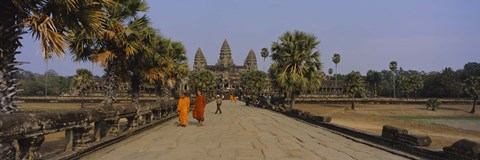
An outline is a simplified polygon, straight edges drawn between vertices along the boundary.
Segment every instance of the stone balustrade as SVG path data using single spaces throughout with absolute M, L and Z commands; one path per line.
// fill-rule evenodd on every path
M 110 107 L 82 108 L 82 109 L 67 111 L 58 111 L 31 113 L 17 113 L 0 115 L 0 159 L 43 159 L 41 154 L 39 153 L 39 149 L 44 141 L 46 135 L 58 132 L 65 132 L 66 147 L 70 141 L 74 155 L 79 155 L 85 150 L 98 144 L 105 139 L 115 139 L 116 136 L 128 134 L 143 128 L 150 127 L 155 124 L 178 115 L 176 111 L 177 100 L 170 100 L 157 103 L 147 103 L 136 105 L 122 105 Z M 122 118 L 127 119 L 127 125 L 125 129 L 121 130 L 119 123 Z M 19 157 L 16 157 L 15 141 L 18 145 Z M 93 135 L 90 133 L 93 129 Z

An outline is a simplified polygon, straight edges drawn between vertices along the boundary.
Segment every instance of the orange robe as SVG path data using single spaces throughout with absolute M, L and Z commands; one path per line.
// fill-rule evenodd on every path
M 195 101 L 193 114 L 193 118 L 194 118 L 200 121 L 204 121 L 204 109 L 206 105 L 206 100 L 205 96 L 202 95 L 198 96 L 197 94 Z
M 230 95 L 230 101 L 233 102 L 233 97 L 234 96 Z
M 235 104 L 237 100 L 236 96 L 233 96 L 233 100 Z
M 185 98 L 180 98 L 177 108 L 177 112 L 179 112 L 179 120 L 181 125 L 185 125 L 186 126 L 188 122 L 188 115 L 190 103 L 190 101 L 188 97 L 183 97 Z

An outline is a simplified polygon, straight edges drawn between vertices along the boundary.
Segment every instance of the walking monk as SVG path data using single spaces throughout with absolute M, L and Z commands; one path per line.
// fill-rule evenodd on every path
M 177 111 L 179 114 L 180 127 L 181 126 L 185 128 L 188 122 L 188 115 L 190 103 L 190 101 L 188 97 L 186 97 L 186 93 L 182 93 L 177 107 Z
M 204 109 L 206 105 L 206 101 L 205 96 L 202 95 L 201 91 L 197 91 L 197 95 L 195 101 L 193 114 L 193 118 L 197 119 L 199 126 L 203 126 L 204 118 Z

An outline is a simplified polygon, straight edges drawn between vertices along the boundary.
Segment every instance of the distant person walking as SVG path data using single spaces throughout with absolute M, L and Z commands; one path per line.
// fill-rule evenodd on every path
M 179 115 L 180 126 L 185 127 L 187 127 L 186 126 L 188 122 L 188 115 L 190 103 L 190 101 L 188 97 L 186 97 L 186 93 L 182 93 L 181 96 L 180 100 L 179 100 L 177 108 L 177 113 L 178 111 Z
M 223 100 L 221 96 L 219 95 L 217 95 L 216 99 L 217 109 L 215 113 L 216 115 L 218 111 L 220 114 L 222 113 L 221 108 L 220 108 L 222 104 L 222 100 Z
M 197 93 L 195 101 L 193 114 L 193 118 L 197 119 L 199 126 L 203 126 L 204 118 L 204 109 L 206 105 L 206 100 L 205 96 L 202 95 L 201 91 L 197 91 Z
M 236 103 L 237 99 L 237 98 L 234 94 L 233 99 L 234 103 Z

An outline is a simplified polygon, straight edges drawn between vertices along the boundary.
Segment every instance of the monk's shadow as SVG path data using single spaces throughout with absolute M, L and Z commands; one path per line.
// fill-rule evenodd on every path
M 188 125 L 199 125 L 199 123 L 194 121 L 190 121 L 189 120 Z
M 194 121 L 190 121 L 189 120 L 188 125 L 198 125 L 199 123 Z M 173 124 L 176 126 L 180 126 L 180 122 L 174 122 Z

